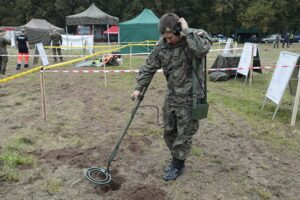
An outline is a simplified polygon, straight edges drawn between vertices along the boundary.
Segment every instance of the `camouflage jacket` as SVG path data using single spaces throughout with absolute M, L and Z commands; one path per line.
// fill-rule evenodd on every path
M 50 38 L 52 42 L 52 46 L 60 46 L 62 43 L 62 37 L 60 33 L 51 33 L 50 36 Z
M 166 43 L 162 37 L 158 44 L 149 55 L 144 64 L 140 67 L 139 74 L 137 77 L 137 85 L 135 89 L 141 91 L 144 87 L 150 83 L 155 73 L 158 69 L 162 68 L 167 81 L 167 86 L 168 90 L 167 94 L 167 98 L 169 102 L 175 105 L 179 105 L 192 102 L 192 62 L 193 56 L 195 56 L 198 64 L 202 64 L 202 59 L 208 52 L 211 46 L 211 41 L 207 33 L 200 29 L 197 30 L 193 29 L 189 29 L 184 31 L 185 36 L 181 38 L 181 39 L 177 44 L 172 46 Z M 203 71 L 201 67 L 201 72 L 199 77 L 203 79 Z
M 9 42 L 6 38 L 3 37 L 0 37 L 0 54 L 7 54 L 7 50 L 6 46 L 10 44 L 10 40 Z

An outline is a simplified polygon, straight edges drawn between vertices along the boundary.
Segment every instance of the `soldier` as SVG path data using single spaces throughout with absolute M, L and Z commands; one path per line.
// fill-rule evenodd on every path
M 280 40 L 280 36 L 279 33 L 277 33 L 275 39 L 275 41 L 273 43 L 273 47 L 274 49 L 277 45 L 277 49 L 278 48 Z
M 149 85 L 154 75 L 159 68 L 163 68 L 164 74 L 167 81 L 167 93 L 163 109 L 164 131 L 164 140 L 171 153 L 172 159 L 171 163 L 165 168 L 164 180 L 175 180 L 178 176 L 182 174 L 185 165 L 185 161 L 190 153 L 192 142 L 192 136 L 197 132 L 199 125 L 199 121 L 192 119 L 192 60 L 194 56 L 198 63 L 202 63 L 202 59 L 208 52 L 211 46 L 211 40 L 206 32 L 200 29 L 190 29 L 184 18 L 179 18 L 175 13 L 167 13 L 161 17 L 158 28 L 162 36 L 158 43 L 144 63 L 140 68 L 135 89 L 131 95 L 132 100 L 139 97 L 145 86 Z M 201 70 L 200 78 L 203 78 L 203 70 Z
M 62 37 L 60 33 L 55 29 L 52 29 L 52 32 L 50 34 L 50 38 L 52 43 L 52 47 L 54 62 L 57 62 L 57 58 L 56 56 L 58 53 L 61 62 L 63 61 L 63 57 L 61 55 L 61 50 L 60 46 L 62 43 Z
M 282 48 L 284 48 L 285 42 L 287 44 L 287 48 L 289 48 L 290 38 L 289 32 L 288 34 L 287 32 L 284 36 L 282 44 Z
M 10 43 L 10 41 L 5 38 L 5 33 L 7 32 L 3 29 L 0 29 L 0 74 L 3 74 L 4 75 L 6 71 L 7 61 L 8 63 L 8 58 L 7 54 L 8 54 L 7 50 L 6 45 L 9 45 Z
M 28 38 L 26 34 L 26 31 L 23 27 L 21 30 L 21 35 L 19 35 L 16 37 L 16 41 L 18 48 L 18 53 L 17 66 L 16 70 L 19 70 L 21 67 L 22 61 L 24 56 L 24 68 L 28 68 L 29 56 L 29 43 Z

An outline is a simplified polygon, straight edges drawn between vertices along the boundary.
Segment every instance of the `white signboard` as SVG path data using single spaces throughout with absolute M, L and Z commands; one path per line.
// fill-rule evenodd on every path
M 228 38 L 223 52 L 223 56 L 225 56 L 229 54 L 231 52 L 232 54 L 232 50 L 229 50 L 233 48 L 233 39 L 232 38 Z
M 298 54 L 282 51 L 277 62 L 275 70 L 272 76 L 272 78 L 267 91 L 266 97 L 278 105 L 279 105 L 280 102 L 286 88 L 290 79 L 295 68 L 295 66 L 298 60 L 300 55 Z
M 251 43 L 245 43 L 244 46 L 241 57 L 239 63 L 237 71 L 237 73 L 239 73 L 247 77 L 249 72 L 249 68 L 252 67 L 253 63 L 250 62 L 254 60 L 252 58 L 255 54 L 256 56 L 257 46 L 255 44 Z M 252 52 L 253 49 L 253 54 Z
M 37 43 L 36 46 L 37 49 L 41 60 L 44 67 L 45 66 L 49 65 L 49 62 L 46 54 L 42 43 Z
M 15 32 L 13 31 L 8 30 L 7 32 L 6 30 L 5 37 L 6 39 L 11 41 L 11 47 L 16 47 L 15 40 Z
M 70 48 L 73 50 L 82 50 L 84 46 L 85 47 L 89 47 L 85 49 L 90 52 L 91 55 L 93 52 L 93 48 L 94 42 L 93 44 L 94 38 L 94 36 L 92 35 L 62 35 L 62 39 L 63 41 L 62 45 L 62 49 L 66 49 Z

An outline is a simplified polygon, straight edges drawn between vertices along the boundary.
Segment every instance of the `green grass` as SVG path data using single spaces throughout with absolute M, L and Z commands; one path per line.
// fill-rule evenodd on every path
M 276 150 L 291 151 L 300 152 L 300 138 L 299 134 L 289 134 L 294 129 L 298 129 L 300 126 L 296 121 L 296 127 L 291 127 L 290 124 L 293 106 L 294 98 L 290 93 L 289 88 L 287 88 L 274 121 L 272 121 L 272 117 L 277 105 L 269 100 L 267 100 L 264 109 L 261 109 L 274 69 L 263 70 L 263 74 L 254 73 L 253 83 L 251 87 L 248 82 L 244 85 L 244 78 L 233 79 L 223 82 L 214 82 L 208 81 L 208 100 L 211 105 L 221 108 L 225 108 L 229 111 L 235 113 L 249 124 L 253 128 L 253 132 L 249 136 L 261 141 L 265 144 Z M 271 45 L 265 44 L 260 44 L 259 51 L 262 65 L 266 65 L 275 66 L 281 50 L 287 50 L 285 49 L 273 49 Z M 296 43 L 293 47 L 288 49 L 288 51 L 297 53 L 300 49 L 300 45 Z M 214 60 L 214 56 L 208 56 L 208 68 L 211 66 Z M 210 121 L 214 120 L 213 117 L 209 117 Z M 299 111 L 297 116 L 300 116 Z
M 262 187 L 255 187 L 254 190 L 258 195 L 259 196 L 261 200 L 267 200 L 271 199 L 273 195 L 272 194 L 271 192 L 266 189 Z
M 268 132 L 267 131 L 262 133 L 256 134 L 254 136 L 256 139 L 264 141 L 265 143 L 275 149 L 286 151 L 295 152 L 300 152 L 300 142 L 299 144 L 300 139 L 300 135 L 298 135 L 291 137 L 285 133 L 271 132 L 272 131 Z
M 239 80 L 230 80 L 226 82 L 218 83 L 209 82 L 210 90 L 208 97 L 210 103 L 219 106 L 221 105 L 227 109 L 236 113 L 250 124 L 254 128 L 254 132 L 251 134 L 257 139 L 263 141 L 271 147 L 278 150 L 283 150 L 287 151 L 300 152 L 300 138 L 299 133 L 291 136 L 287 133 L 293 129 L 289 125 L 291 119 L 293 98 L 288 91 L 284 94 L 283 100 L 280 106 L 274 122 L 271 121 L 273 113 L 277 105 L 270 101 L 267 101 L 264 109 L 261 109 L 262 103 L 265 97 L 265 94 L 270 77 L 270 74 L 263 77 L 259 77 L 263 75 L 256 75 L 254 83 L 252 86 L 245 84 Z
M 191 151 L 191 156 L 194 156 L 199 157 L 203 156 L 204 152 L 202 148 L 196 146 L 192 146 Z
M 3 180 L 1 181 L 15 182 L 19 180 L 19 176 L 18 172 L 17 167 L 23 165 L 34 165 L 36 162 L 35 158 L 31 155 L 27 153 L 25 153 L 25 149 L 26 149 L 28 145 L 33 145 L 33 141 L 28 138 L 22 137 L 12 141 L 12 142 L 6 145 L 0 156 L 0 181 Z
M 61 187 L 63 186 L 62 180 L 58 179 L 49 179 L 44 187 L 47 192 L 53 195 L 53 194 L 57 193 L 61 191 Z
M 299 135 L 287 136 L 291 128 L 289 125 L 291 118 L 291 113 L 293 98 L 287 91 L 284 97 L 275 119 L 274 122 L 271 121 L 274 110 L 275 112 L 276 105 L 270 101 L 267 101 L 264 109 L 261 109 L 262 103 L 265 97 L 265 94 L 270 76 L 258 77 L 263 75 L 257 75 L 253 86 L 245 85 L 239 80 L 230 80 L 226 82 L 218 83 L 210 83 L 210 91 L 208 97 L 210 103 L 220 107 L 224 107 L 227 109 L 236 113 L 250 124 L 254 128 L 255 132 L 253 135 L 256 139 L 261 140 L 275 149 L 284 150 L 300 151 L 300 139 Z

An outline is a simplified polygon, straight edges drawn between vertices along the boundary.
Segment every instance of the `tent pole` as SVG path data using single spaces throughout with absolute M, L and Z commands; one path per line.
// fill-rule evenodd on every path
M 108 45 L 110 45 L 110 38 L 109 25 L 107 23 L 107 27 L 108 33 L 107 31 L 108 39 Z
M 67 44 L 67 51 L 69 55 L 69 49 L 68 36 L 68 32 L 67 23 L 66 25 L 66 30 Z
M 107 82 L 106 69 L 105 57 L 105 53 L 102 58 L 102 62 L 104 62 L 104 77 L 105 83 L 105 87 L 107 87 Z
M 147 40 L 147 48 L 148 54 L 150 50 L 149 49 L 149 40 Z
M 132 51 L 132 44 L 130 42 L 130 55 L 129 53 L 130 57 L 130 68 L 131 70 L 131 65 Z
M 120 46 L 120 25 L 118 25 L 118 43 Z
M 82 38 L 82 57 L 84 54 L 84 49 L 83 36 L 83 28 L 84 28 L 82 24 L 81 34 Z
M 95 30 L 94 23 L 92 27 L 93 40 L 93 44 L 92 53 L 94 53 L 95 39 Z

